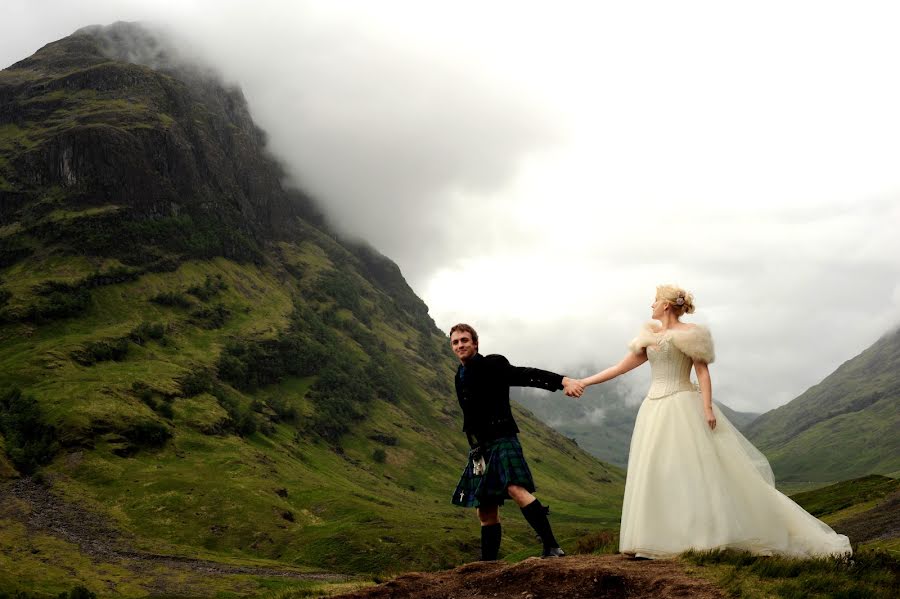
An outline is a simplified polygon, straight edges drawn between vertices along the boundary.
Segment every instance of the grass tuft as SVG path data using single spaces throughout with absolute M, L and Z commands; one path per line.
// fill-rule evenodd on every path
M 611 554 L 618 552 L 619 540 L 619 535 L 617 530 L 600 530 L 583 536 L 577 539 L 573 552 L 576 554 Z
M 845 597 L 865 597 L 873 599 L 886 599 L 900 596 L 900 561 L 883 551 L 862 550 L 849 557 L 830 557 L 803 559 L 779 556 L 758 556 L 747 552 L 731 550 L 704 552 L 688 551 L 679 558 L 693 565 L 704 567 L 699 571 L 722 586 L 731 596 L 740 597 L 772 596 L 788 599 Z

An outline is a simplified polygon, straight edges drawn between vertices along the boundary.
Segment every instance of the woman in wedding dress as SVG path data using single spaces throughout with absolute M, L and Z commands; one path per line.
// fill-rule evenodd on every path
M 650 361 L 652 384 L 639 409 L 631 442 L 620 532 L 620 552 L 648 558 L 669 558 L 689 549 L 702 550 L 733 548 L 765 555 L 775 554 L 804 557 L 850 554 L 851 549 L 848 537 L 836 533 L 776 489 L 769 462 L 727 419 L 712 402 L 712 388 L 708 365 L 715 359 L 712 338 L 707 327 L 680 322 L 681 315 L 694 312 L 693 296 L 675 285 L 658 286 L 651 318 L 629 345 L 630 352 L 620 363 L 580 381 L 586 386 L 605 382 Z M 692 367 L 697 375 L 698 386 L 689 380 Z

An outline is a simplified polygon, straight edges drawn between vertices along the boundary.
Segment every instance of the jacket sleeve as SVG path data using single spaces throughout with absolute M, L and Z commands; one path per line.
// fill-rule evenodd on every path
M 527 367 L 519 367 L 511 366 L 510 381 L 510 386 L 531 387 L 540 388 L 552 391 L 563 389 L 562 380 L 563 376 L 559 374 L 535 368 Z
M 493 366 L 501 372 L 505 383 L 511 386 L 539 388 L 552 391 L 556 391 L 563 388 L 562 382 L 563 376 L 552 372 L 530 367 L 519 367 L 511 365 L 505 357 L 500 355 L 490 356 Z

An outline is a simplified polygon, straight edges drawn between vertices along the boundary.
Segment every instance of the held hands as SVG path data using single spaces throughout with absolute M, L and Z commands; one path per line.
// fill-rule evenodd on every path
M 580 398 L 584 392 L 585 386 L 580 380 L 572 379 L 568 377 L 563 377 L 562 383 L 564 388 L 565 395 L 576 398 Z

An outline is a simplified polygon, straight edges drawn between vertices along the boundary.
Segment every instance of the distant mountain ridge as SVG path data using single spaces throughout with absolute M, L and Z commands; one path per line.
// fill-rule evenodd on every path
M 143 26 L 121 23 L 107 28 L 91 27 L 49 45 L 0 73 L 0 479 L 35 473 L 53 500 L 93 513 L 143 553 L 353 573 L 448 567 L 477 556 L 478 526 L 471 511 L 452 507 L 449 499 L 469 452 L 452 386 L 454 361 L 445 338 L 393 262 L 367 246 L 340 239 L 305 192 L 283 186 L 283 169 L 270 157 L 239 90 L 219 83 L 204 70 L 166 63 L 167 49 Z M 107 555 L 90 555 L 73 540 L 28 537 L 29 498 L 19 497 L 0 510 L 0 593 L 22 587 L 56 594 L 75 579 L 98 592 L 136 596 L 192 594 L 162 570 L 149 575 Z M 516 407 L 523 442 L 543 500 L 552 503 L 558 538 L 567 543 L 596 528 L 612 528 L 619 520 L 624 476 Z M 504 553 L 538 551 L 533 535 L 520 517 L 504 522 Z M 260 594 L 266 589 L 247 579 L 227 583 L 212 574 L 197 587 L 205 593 Z M 122 61 L 135 51 L 156 61 L 156 68 Z
M 885 335 L 859 355 L 845 362 L 833 373 L 790 402 L 761 416 L 748 427 L 747 436 L 769 457 L 778 480 L 831 482 L 872 474 L 890 474 L 900 472 L 900 328 Z

